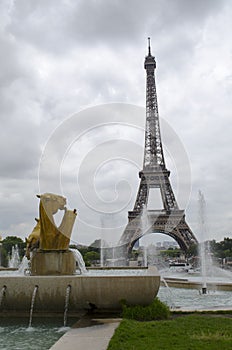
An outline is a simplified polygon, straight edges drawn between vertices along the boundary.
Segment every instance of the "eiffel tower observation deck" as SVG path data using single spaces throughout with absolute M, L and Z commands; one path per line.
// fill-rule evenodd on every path
M 135 203 L 133 210 L 128 212 L 128 223 L 118 243 L 119 246 L 124 247 L 124 249 L 129 255 L 134 245 L 140 238 L 149 233 L 162 233 L 174 238 L 181 248 L 186 251 L 192 244 L 196 244 L 197 240 L 187 223 L 186 223 L 184 210 L 179 209 L 169 178 L 171 172 L 166 168 L 161 137 L 157 98 L 156 90 L 155 75 L 156 63 L 155 58 L 151 53 L 150 37 L 148 40 L 148 54 L 145 58 L 144 67 L 146 71 L 146 115 L 145 142 L 143 168 L 139 173 L 140 183 Z M 148 205 L 149 194 L 154 190 L 160 195 L 162 204 L 162 209 L 149 210 Z

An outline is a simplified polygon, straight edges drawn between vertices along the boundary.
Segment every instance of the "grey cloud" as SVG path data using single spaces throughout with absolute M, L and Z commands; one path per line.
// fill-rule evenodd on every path
M 37 201 L 34 197 L 39 188 L 37 176 L 42 148 L 68 116 L 87 107 L 115 101 L 145 106 L 145 73 L 143 69 L 143 62 L 147 47 L 146 36 L 152 36 L 152 49 L 157 61 L 157 87 L 160 116 L 165 118 L 176 131 L 184 146 L 191 162 L 193 188 L 187 212 L 192 223 L 197 226 L 196 214 L 197 210 L 196 193 L 200 187 L 212 205 L 210 210 L 218 215 L 215 224 L 218 239 L 230 229 L 229 216 L 224 220 L 222 231 L 219 223 L 231 205 L 229 196 L 231 168 L 229 160 L 231 156 L 230 139 L 231 86 L 229 57 L 231 50 L 231 6 L 229 2 L 212 0 L 198 1 L 179 0 L 175 1 L 151 0 L 102 1 L 44 0 L 37 1 L 22 0 L 1 2 L 0 42 L 1 48 L 0 96 L 1 114 L 0 146 L 2 151 L 0 155 L 1 169 L 1 230 L 10 234 L 12 229 L 23 235 L 34 224 L 33 219 L 38 213 Z M 67 146 L 66 137 L 70 131 L 74 139 L 79 130 L 95 125 L 96 115 L 90 121 L 84 118 L 69 131 L 68 125 L 59 136 L 56 145 L 57 157 L 52 158 L 44 178 L 46 189 L 57 189 L 51 176 L 58 160 L 62 159 Z M 83 153 L 76 152 L 68 159 L 64 173 L 64 192 L 70 196 L 70 205 L 79 206 L 80 217 L 89 217 L 86 209 L 72 189 L 77 185 L 78 162 Z M 112 198 L 114 189 L 113 172 L 106 167 L 97 182 L 99 194 L 106 198 Z M 79 223 L 75 229 L 74 238 L 89 243 L 101 235 L 101 229 L 96 231 Z M 109 141 L 113 134 L 107 127 L 101 132 L 95 131 L 95 136 L 89 135 L 89 143 L 84 143 L 81 152 L 88 151 L 105 135 Z M 125 178 L 130 180 L 136 197 L 138 178 L 137 170 L 131 171 L 125 167 Z M 136 133 L 132 135 L 128 130 L 124 130 L 123 138 L 120 131 L 116 136 L 119 140 L 127 137 L 131 140 L 141 137 Z M 163 139 L 171 150 L 173 144 L 166 137 L 161 129 Z M 172 182 L 176 186 L 176 170 L 171 169 Z M 101 226 L 99 216 L 88 220 Z M 120 183 L 120 193 L 126 192 L 125 183 Z M 116 171 L 119 178 L 122 174 L 116 166 L 111 168 Z M 114 120 L 114 114 L 108 113 L 108 121 Z M 139 117 L 143 126 L 145 114 Z M 86 175 L 91 169 L 91 163 L 86 169 Z M 127 216 L 127 209 L 123 215 L 122 222 Z M 119 143 L 114 146 L 121 151 Z M 141 156 L 138 162 L 142 164 Z
M 76 2 L 70 1 L 43 1 L 31 2 L 27 0 L 14 3 L 11 10 L 11 21 L 8 25 L 8 30 L 16 37 L 33 45 L 39 46 L 43 49 L 52 53 L 56 53 L 65 54 L 66 51 L 72 49 L 73 45 L 81 45 L 84 47 L 106 43 L 109 46 L 122 48 L 125 45 L 135 45 L 135 41 L 144 40 L 144 34 L 148 35 L 150 30 L 155 35 L 155 39 L 159 41 L 158 35 L 168 33 L 173 37 L 173 33 L 176 27 L 183 26 L 187 29 L 192 26 L 192 31 L 196 31 L 199 24 L 208 16 L 214 13 L 223 6 L 224 1 L 219 4 L 218 1 L 188 1 L 182 0 L 173 2 L 157 0 L 156 1 L 150 0 L 143 2 L 137 0 L 117 1 L 108 1 L 106 6 L 105 1 L 80 1 Z

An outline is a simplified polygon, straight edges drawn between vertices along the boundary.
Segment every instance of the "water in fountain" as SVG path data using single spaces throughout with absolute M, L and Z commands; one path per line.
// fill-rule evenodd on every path
M 197 310 L 231 310 L 232 300 L 232 292 L 223 290 L 219 291 L 212 291 L 204 295 L 196 289 L 170 287 L 169 284 L 169 290 L 166 286 L 161 286 L 158 293 L 158 298 L 172 308 L 184 310 L 188 311 Z
M 205 251 L 205 242 L 201 242 L 200 245 L 200 249 L 201 265 L 202 282 L 202 294 L 206 294 L 207 290 L 206 273 L 206 268 Z
M 21 349 L 28 350 L 33 350 L 50 349 L 55 343 L 68 329 L 63 327 L 63 319 L 56 316 L 55 318 L 51 317 L 37 317 L 33 319 L 33 327 L 28 328 L 28 318 L 16 317 L 0 317 L 0 349 L 9 350 L 17 350 Z M 70 326 L 76 322 L 76 318 L 69 318 L 68 325 Z
M 81 272 L 81 274 L 86 274 L 88 272 L 85 266 L 85 263 L 81 254 L 78 249 L 70 249 L 72 252 L 76 261 Z
M 147 231 L 150 227 L 150 226 L 147 210 L 147 208 L 145 204 L 143 207 L 141 218 L 140 228 L 143 233 Z
M 71 285 L 68 285 L 66 289 L 65 302 L 64 317 L 64 327 L 68 326 L 67 325 L 67 318 L 68 312 L 69 302 L 71 289 Z
M 26 256 L 24 256 L 18 268 L 18 274 L 30 274 L 29 260 L 28 260 Z
M 0 295 L 0 307 L 1 307 L 3 299 L 5 296 L 7 287 L 4 285 L 1 290 Z
M 143 233 L 147 232 L 150 228 L 151 226 L 148 215 L 147 210 L 146 204 L 145 206 L 144 204 L 140 221 L 140 229 L 142 232 Z M 147 247 L 144 246 L 143 251 L 143 258 L 144 266 L 147 267 L 148 265 L 148 260 Z
M 149 244 L 151 245 L 147 246 L 147 261 L 149 266 L 156 266 L 158 270 L 162 270 L 163 271 L 167 269 L 169 265 L 167 261 L 163 259 L 163 258 L 159 253 L 159 251 L 154 244 Z
M 104 257 L 103 250 L 104 252 L 103 245 L 103 241 L 101 238 L 100 243 L 100 266 L 103 267 L 104 265 Z
M 105 242 L 103 238 L 104 236 L 104 216 L 102 215 L 100 219 L 101 221 L 101 231 L 100 248 L 100 266 L 103 267 L 104 265 L 104 252 Z
M 34 288 L 31 301 L 30 315 L 28 328 L 31 328 L 32 322 L 33 312 L 35 300 L 38 289 L 38 285 L 37 284 Z
M 115 248 L 116 247 L 112 246 L 112 265 L 114 268 L 115 264 Z
M 161 277 L 161 281 L 162 281 L 165 287 L 168 292 L 168 299 L 166 301 L 168 304 L 170 308 L 174 308 L 175 307 L 174 300 L 175 299 L 173 293 L 166 280 L 164 277 Z
M 147 267 L 148 265 L 148 259 L 147 252 L 147 248 L 145 245 L 143 248 L 143 254 L 144 266 Z
M 2 265 L 2 243 L 0 243 L 0 268 Z
M 118 259 L 115 259 L 115 248 L 113 244 L 111 242 L 110 245 L 111 258 L 108 258 L 107 261 L 107 266 L 111 267 L 115 267 L 117 264 Z
M 200 190 L 199 193 L 199 200 L 198 198 L 199 206 L 199 228 L 201 236 L 200 251 L 199 250 L 201 262 L 202 287 L 202 294 L 206 294 L 207 290 L 206 270 L 206 253 L 207 255 L 206 248 L 205 238 L 206 234 L 206 215 L 205 211 L 206 205 L 205 201 L 204 196 Z
M 19 250 L 17 244 L 14 246 L 12 246 L 12 250 L 11 257 L 9 261 L 8 266 L 11 268 L 18 268 L 18 267 L 20 263 Z

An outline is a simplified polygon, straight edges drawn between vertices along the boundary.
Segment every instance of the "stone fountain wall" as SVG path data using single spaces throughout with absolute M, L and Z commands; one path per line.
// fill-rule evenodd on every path
M 74 257 L 72 252 L 67 250 L 65 251 L 58 250 L 46 251 L 38 250 L 40 251 L 35 252 L 31 258 L 31 275 L 43 275 L 47 276 L 47 275 L 51 276 L 56 275 L 70 275 L 75 274 L 76 270 L 76 261 Z
M 6 286 L 6 291 L 1 306 L 1 312 L 8 311 L 24 312 L 30 310 L 31 299 L 34 288 L 37 284 L 38 289 L 35 301 L 34 312 L 64 312 L 64 303 L 67 286 L 71 286 L 69 310 L 73 312 L 89 308 L 89 303 L 93 304 L 99 309 L 121 309 L 121 299 L 126 300 L 128 304 L 135 305 L 147 305 L 151 303 L 157 294 L 160 286 L 160 277 L 156 268 L 152 267 L 140 274 L 136 275 L 120 275 L 108 276 L 103 273 L 99 275 L 53 276 L 0 276 L 0 289 Z

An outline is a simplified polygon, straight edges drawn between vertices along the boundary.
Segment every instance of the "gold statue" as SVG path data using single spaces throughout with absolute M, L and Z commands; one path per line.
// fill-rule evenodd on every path
M 69 246 L 71 234 L 76 217 L 76 209 L 72 210 L 67 210 L 66 206 L 66 198 L 62 197 L 62 196 L 50 193 L 46 193 L 41 195 L 37 195 L 38 198 L 40 198 L 39 213 L 39 221 L 37 218 L 37 224 L 34 228 L 32 232 L 26 240 L 27 244 L 27 249 L 26 254 L 29 259 L 30 251 L 38 247 L 41 250 L 67 250 Z M 63 218 L 59 227 L 57 227 L 54 221 L 53 215 L 57 213 L 59 209 L 60 210 L 64 210 L 64 214 Z
M 40 238 L 40 220 L 36 218 L 35 219 L 37 223 L 33 230 L 26 240 L 26 254 L 25 254 L 28 260 L 30 259 L 30 252 L 34 250 L 35 249 L 39 248 Z

